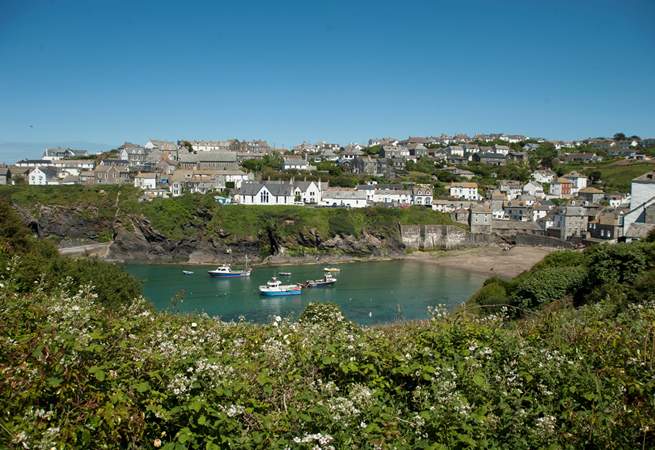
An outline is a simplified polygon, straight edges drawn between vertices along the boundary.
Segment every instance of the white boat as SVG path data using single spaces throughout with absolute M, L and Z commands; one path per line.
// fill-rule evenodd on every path
M 247 277 L 251 275 L 251 269 L 237 270 L 232 270 L 230 265 L 223 265 L 216 268 L 218 269 L 207 271 L 211 277 L 222 278 Z
M 323 269 L 325 273 L 326 272 L 340 272 L 341 269 L 340 268 L 332 267 L 327 267 Z
M 260 294 L 266 296 L 279 296 L 300 295 L 302 291 L 302 287 L 300 285 L 296 284 L 283 285 L 275 276 L 265 285 L 260 285 L 259 290 Z
M 316 280 L 309 280 L 304 283 L 303 286 L 308 288 L 329 287 L 334 285 L 337 281 L 330 272 L 326 272 L 323 278 Z
M 218 269 L 208 271 L 208 273 L 211 277 L 224 278 L 249 277 L 251 273 L 251 269 L 248 268 L 248 259 L 246 255 L 245 264 L 245 268 L 242 270 L 233 270 L 229 264 L 224 264 L 216 268 Z
M 185 275 L 191 275 L 195 273 L 193 271 L 183 270 L 182 269 L 182 273 Z
M 290 276 L 293 274 L 290 272 L 278 272 L 278 276 Z

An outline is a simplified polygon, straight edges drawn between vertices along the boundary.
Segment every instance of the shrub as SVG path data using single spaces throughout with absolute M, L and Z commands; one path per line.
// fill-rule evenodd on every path
M 566 267 L 583 266 L 587 264 L 587 255 L 583 252 L 567 250 L 553 252 L 543 258 L 544 259 L 533 267 L 533 270 L 539 270 L 540 268 L 551 267 L 557 267 L 568 266 Z
M 349 213 L 350 211 L 342 209 L 331 214 L 328 219 L 330 234 L 333 235 L 339 235 L 344 236 L 351 235 L 356 236 L 357 232 L 351 216 Z
M 557 300 L 562 299 L 565 295 L 574 293 L 581 286 L 587 275 L 587 269 L 579 266 L 573 267 L 568 267 L 549 267 L 529 273 L 519 281 L 513 290 L 512 295 L 513 303 L 517 306 L 528 308 L 532 308 Z
M 469 301 L 470 304 L 485 306 L 500 305 L 506 305 L 510 303 L 505 284 L 494 278 L 492 282 L 486 282 L 472 297 Z
M 116 306 L 123 303 L 128 303 L 141 294 L 141 287 L 139 282 L 116 265 L 94 259 L 75 259 L 60 256 L 56 248 L 49 242 L 35 238 L 22 223 L 14 210 L 6 202 L 0 201 L 0 270 L 4 271 L 11 265 L 13 287 L 19 292 L 31 292 L 37 285 L 41 290 L 49 291 L 57 288 L 61 284 L 66 282 L 72 290 L 87 285 L 92 285 L 100 303 L 109 306 Z
M 653 260 L 652 256 L 653 244 L 640 243 L 632 244 L 623 244 L 610 245 L 606 244 L 591 247 L 586 253 L 589 270 L 588 286 L 593 287 L 608 282 L 629 283 L 633 282 L 640 273 L 648 268 L 653 266 Z

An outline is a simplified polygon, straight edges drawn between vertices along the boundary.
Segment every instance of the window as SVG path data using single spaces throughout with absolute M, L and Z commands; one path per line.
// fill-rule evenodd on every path
M 268 191 L 262 191 L 260 194 L 260 203 L 268 203 L 269 201 L 269 195 Z

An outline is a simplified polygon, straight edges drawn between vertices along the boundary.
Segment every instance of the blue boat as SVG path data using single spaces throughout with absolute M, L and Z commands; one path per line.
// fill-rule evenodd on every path
M 281 296 L 300 295 L 302 292 L 302 288 L 299 284 L 282 285 L 280 281 L 274 276 L 266 285 L 259 286 L 259 291 L 261 295 L 266 296 Z

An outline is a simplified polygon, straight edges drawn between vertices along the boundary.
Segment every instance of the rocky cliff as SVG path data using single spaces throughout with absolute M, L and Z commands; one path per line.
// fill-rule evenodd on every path
M 79 207 L 36 205 L 30 208 L 16 206 L 25 223 L 41 237 L 56 240 L 62 248 L 104 241 L 110 244 L 107 257 L 114 260 L 133 261 L 209 263 L 221 261 L 240 260 L 247 255 L 254 261 L 261 261 L 269 257 L 283 257 L 350 256 L 355 257 L 378 256 L 391 256 L 404 253 L 399 224 L 391 224 L 375 230 L 363 229 L 357 235 L 338 233 L 322 233 L 314 227 L 295 226 L 290 233 L 288 224 L 272 222 L 264 224 L 253 236 L 238 236 L 220 228 L 216 229 L 210 226 L 214 216 L 211 210 L 199 207 L 190 217 L 180 218 L 180 227 L 185 230 L 184 237 L 175 240 L 158 230 L 146 216 L 136 213 L 121 213 L 117 211 L 112 215 L 103 214 L 99 209 L 92 206 Z

